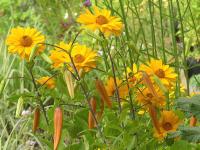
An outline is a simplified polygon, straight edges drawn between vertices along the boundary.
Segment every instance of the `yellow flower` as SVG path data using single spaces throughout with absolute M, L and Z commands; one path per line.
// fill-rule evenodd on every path
M 37 80 L 38 83 L 42 85 L 44 84 L 46 86 L 50 89 L 53 89 L 55 87 L 55 83 L 54 79 L 50 78 L 49 76 L 44 76 L 46 77 L 42 77 Z
M 132 69 L 128 67 L 127 66 L 126 72 L 127 70 L 127 74 L 128 80 L 130 84 L 130 86 L 134 86 L 135 85 L 141 80 L 142 76 L 143 75 L 139 72 L 138 71 L 137 65 L 135 64 L 134 63 Z
M 176 131 L 179 126 L 181 122 L 181 121 L 177 115 L 172 111 L 168 111 L 164 110 L 161 114 L 161 119 L 160 117 L 159 124 L 160 132 L 159 134 L 157 130 L 155 130 L 154 135 L 157 138 L 161 140 L 167 136 L 167 132 L 168 133 Z
M 111 16 L 111 12 L 109 10 L 105 9 L 103 9 L 101 10 L 96 7 L 94 7 L 94 13 L 92 13 L 87 9 L 84 14 L 82 14 L 78 17 L 77 22 L 78 22 L 84 25 L 84 27 L 89 29 L 93 31 L 97 30 L 98 29 L 103 33 L 104 33 L 105 36 L 109 36 L 113 34 L 117 36 L 120 35 L 123 26 L 121 21 L 120 18 L 119 18 L 115 16 Z
M 170 86 L 169 93 L 169 97 L 170 99 L 174 99 L 175 98 L 176 84 L 174 84 L 174 86 L 173 84 L 171 88 Z M 181 94 L 185 94 L 186 93 L 186 89 L 183 84 L 180 84 L 180 92 Z
M 27 61 L 29 58 L 30 54 L 32 50 L 36 45 L 36 44 L 43 43 L 44 43 L 45 39 L 44 35 L 40 34 L 42 33 L 40 32 L 34 28 L 27 28 L 17 27 L 12 29 L 10 35 L 9 34 L 6 40 L 6 44 L 10 47 L 8 47 L 8 50 L 10 53 L 17 54 L 23 59 L 25 58 Z M 37 53 L 35 54 L 38 54 L 44 50 L 45 48 L 46 47 L 42 44 L 40 44 L 37 50 Z
M 145 110 L 142 109 L 137 112 L 139 116 L 140 115 L 144 115 L 145 111 Z
M 143 106 L 144 104 L 144 108 L 147 108 L 148 110 L 148 106 L 151 105 L 155 106 L 156 107 L 161 107 L 165 106 L 166 102 L 165 100 L 166 100 L 165 96 L 164 95 L 160 89 L 159 88 L 155 88 L 158 97 L 153 96 L 153 95 L 149 90 L 148 88 L 146 88 L 139 90 L 137 93 L 136 100 L 139 104 Z
M 76 68 L 77 68 L 78 71 L 83 70 L 86 72 L 87 72 L 96 67 L 96 64 L 97 52 L 89 48 L 84 45 L 80 45 L 77 43 L 74 44 L 72 48 L 71 52 L 70 52 L 71 44 L 72 43 L 67 44 L 63 42 L 60 42 L 57 46 L 62 48 L 66 50 L 66 51 L 56 48 L 49 53 L 51 53 L 50 57 L 53 62 L 53 67 L 56 68 L 62 67 L 66 64 L 69 69 L 72 70 L 72 64 L 69 55 L 69 53 L 71 53 L 72 58 Z
M 118 85 L 119 97 L 121 98 L 125 98 L 128 94 L 128 89 L 127 85 L 122 84 L 122 80 L 120 80 L 117 78 L 116 77 L 117 87 Z M 108 94 L 108 96 L 113 96 L 116 92 L 114 81 L 114 79 L 115 78 L 111 77 L 109 79 L 108 77 L 107 83 L 105 87 Z
M 153 59 L 147 64 L 149 65 L 146 65 L 142 64 L 140 68 L 140 70 L 144 71 L 149 75 L 153 75 L 153 74 L 157 76 L 161 81 L 163 84 L 164 85 L 168 87 L 172 85 L 173 85 L 176 80 L 177 74 L 175 73 L 173 68 L 169 67 L 169 65 L 164 65 L 162 62 L 162 60 L 157 60 Z

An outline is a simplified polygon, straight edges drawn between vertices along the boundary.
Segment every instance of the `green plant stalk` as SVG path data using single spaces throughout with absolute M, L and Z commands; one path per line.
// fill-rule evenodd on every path
M 85 97 L 88 104 L 90 110 L 92 114 L 94 120 L 97 126 L 97 128 L 101 136 L 104 143 L 105 145 L 106 143 L 106 142 L 102 132 L 101 131 L 99 124 L 95 115 L 95 113 L 93 109 L 92 108 L 90 101 L 89 96 L 83 84 L 80 82 L 80 85 Z M 81 81 L 81 78 L 76 67 L 72 57 L 70 53 L 67 55 L 69 55 L 73 68 L 76 73 L 78 81 Z
M 24 78 L 22 78 L 20 82 L 20 92 L 23 93 L 24 93 Z M 24 77 L 24 61 L 21 61 L 20 68 L 21 66 L 21 76 Z
M 162 50 L 164 63 L 166 64 L 167 61 L 166 58 L 165 50 L 164 37 L 163 22 L 163 15 L 162 4 L 162 0 L 159 0 L 159 5 L 160 19 L 161 34 L 161 40 Z
M 156 45 L 155 32 L 154 27 L 154 23 L 152 11 L 152 4 L 151 0 L 148 0 L 149 10 L 150 14 L 151 28 L 151 34 L 152 42 L 153 52 L 153 56 L 157 58 Z
M 106 55 L 104 44 L 102 41 L 101 44 L 103 53 L 103 57 L 105 65 L 106 71 L 108 71 L 110 67 L 109 66 L 109 65 Z
M 147 51 L 148 59 L 150 62 L 150 55 L 147 42 L 146 39 L 145 34 L 141 20 L 139 16 L 139 13 L 138 13 L 136 5 L 134 1 L 132 1 L 135 9 L 136 15 L 136 16 L 138 19 L 140 27 L 142 31 L 143 38 L 145 46 Z M 131 8 L 130 7 L 130 9 L 131 9 Z M 133 11 L 133 10 L 132 9 L 132 11 Z
M 195 32 L 197 39 L 198 44 L 196 45 L 199 45 L 200 43 L 198 35 L 198 33 L 195 21 L 194 22 L 194 18 L 191 10 L 190 4 L 191 3 L 187 0 L 189 11 L 191 15 L 190 15 L 192 20 Z
M 124 9 L 122 0 L 119 0 L 119 2 L 121 10 L 124 23 L 125 27 L 125 31 L 127 39 L 128 42 L 130 39 L 129 31 L 128 30 L 128 26 L 126 18 Z M 131 49 L 129 47 L 128 49 L 130 62 L 131 66 L 133 64 L 132 55 Z
M 78 81 L 82 81 L 81 80 L 81 78 L 76 67 L 72 57 L 71 54 L 72 49 L 75 42 L 77 38 L 81 32 L 83 30 L 80 30 L 76 35 L 72 43 L 69 51 L 66 50 L 58 46 L 55 46 L 51 44 L 48 44 L 48 45 L 56 47 L 62 50 L 69 55 L 70 60 L 72 64 L 72 67 L 75 72 L 77 77 L 74 78 Z M 106 143 L 106 141 L 101 130 L 98 122 L 94 112 L 90 103 L 89 95 L 88 94 L 83 84 L 80 82 L 80 85 L 85 97 L 88 104 L 90 110 L 92 114 L 94 120 L 97 126 L 97 129 L 100 134 L 101 137 L 105 145 Z
M 179 0 L 176 0 L 177 7 L 178 11 L 178 14 L 180 22 L 181 31 L 181 35 L 183 42 L 182 41 L 183 45 L 183 58 L 184 72 L 186 78 L 187 90 L 187 95 L 189 95 L 189 90 L 190 92 L 189 86 L 188 71 L 187 63 L 186 56 L 186 49 L 185 42 L 184 38 L 185 40 L 184 32 L 183 19 L 181 13 L 179 2 Z
M 36 95 L 36 99 L 38 100 L 44 114 L 44 115 L 47 125 L 49 125 L 49 123 L 45 109 L 43 104 L 40 98 L 41 98 L 41 96 L 38 90 L 35 79 L 33 75 L 32 68 L 33 70 L 33 66 L 29 66 L 31 67 L 27 69 L 29 69 L 29 73 L 30 73 L 33 84 L 35 89 Z
M 125 71 L 126 81 L 128 89 L 129 96 L 130 104 L 130 113 L 132 114 L 132 118 L 135 119 L 135 110 L 133 104 L 131 92 L 130 89 L 131 91 L 129 84 L 127 73 L 126 65 L 127 64 L 123 63 L 124 69 Z
M 177 49 L 176 41 L 175 36 L 175 32 L 174 28 L 175 20 L 173 8 L 173 5 L 172 0 L 168 0 L 169 7 L 168 5 L 170 20 L 171 36 L 172 39 L 173 51 L 175 59 L 175 67 L 176 67 L 175 69 L 178 76 L 176 87 L 176 92 L 175 97 L 177 98 L 180 94 L 180 79 L 179 64 L 179 57 Z
M 118 102 L 119 112 L 120 114 L 122 110 L 121 106 L 121 103 L 119 93 L 119 89 L 118 89 L 116 77 L 114 63 L 112 57 L 109 50 L 108 49 L 108 54 L 111 64 L 112 71 L 114 80 L 114 83 L 116 91 L 117 100 Z

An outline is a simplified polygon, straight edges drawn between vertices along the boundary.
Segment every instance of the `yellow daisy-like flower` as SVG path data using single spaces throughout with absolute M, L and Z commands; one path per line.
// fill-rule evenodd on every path
M 174 83 L 176 80 L 177 74 L 175 73 L 173 68 L 169 67 L 169 65 L 164 65 L 162 62 L 162 60 L 157 60 L 153 59 L 147 64 L 149 65 L 146 65 L 142 64 L 140 68 L 140 70 L 144 71 L 149 75 L 153 75 L 153 74 L 157 76 L 165 86 L 169 87 L 174 84 Z
M 151 105 L 152 105 L 159 108 L 165 106 L 166 102 L 166 99 L 164 95 L 160 89 L 159 88 L 155 88 L 156 92 L 158 97 L 153 96 L 153 95 L 149 90 L 148 88 L 144 88 L 144 89 L 137 92 L 136 100 L 138 103 L 139 104 L 143 106 L 144 104 L 144 108 L 148 109 L 150 104 Z
M 80 45 L 77 43 L 74 44 L 70 52 L 71 44 L 72 43 L 67 44 L 63 42 L 60 42 L 57 46 L 65 50 L 58 49 L 60 48 L 56 48 L 50 52 L 50 58 L 53 62 L 53 67 L 56 68 L 62 67 L 66 64 L 69 69 L 72 70 L 72 63 L 68 54 L 71 53 L 72 58 L 76 68 L 79 72 L 82 68 L 83 71 L 87 72 L 96 67 L 97 52 L 89 48 L 84 45 Z
M 123 25 L 120 18 L 115 16 L 111 16 L 111 12 L 109 10 L 105 9 L 103 9 L 101 10 L 96 7 L 94 7 L 94 13 L 91 13 L 87 8 L 85 12 L 85 13 L 80 15 L 76 21 L 84 25 L 84 27 L 89 29 L 93 31 L 97 30 L 97 29 L 101 31 L 105 36 L 109 36 L 113 34 L 117 36 L 122 32 L 122 29 Z
M 42 85 L 44 84 L 44 85 L 50 89 L 53 89 L 55 87 L 55 83 L 54 79 L 49 77 L 50 76 L 44 76 L 46 77 L 42 77 L 38 79 L 37 78 L 37 82 Z
M 122 80 L 119 80 L 117 77 L 116 79 L 119 93 L 119 97 L 121 98 L 125 98 L 128 94 L 128 89 L 127 85 L 122 84 Z M 115 94 L 116 90 L 114 82 L 114 78 L 113 77 L 109 77 L 111 78 L 108 78 L 107 83 L 105 87 L 108 94 L 108 96 L 113 96 Z
M 127 70 L 127 74 L 128 80 L 130 84 L 130 86 L 134 86 L 135 85 L 141 80 L 142 76 L 143 75 L 139 72 L 138 71 L 137 65 L 134 63 L 132 69 L 128 67 L 127 66 L 126 72 Z
M 8 51 L 11 53 L 18 54 L 23 60 L 24 58 L 27 60 L 29 59 L 32 49 L 37 45 L 35 44 L 43 43 L 44 43 L 45 39 L 44 35 L 40 34 L 42 33 L 37 30 L 38 29 L 32 28 L 27 28 L 17 27 L 12 29 L 10 35 L 9 34 L 6 40 L 6 44 L 10 47 L 8 47 Z M 45 48 L 46 47 L 42 44 L 41 44 L 37 46 L 39 47 L 38 48 L 36 54 L 38 54 L 44 50 Z
M 167 132 L 168 133 L 176 131 L 179 126 L 181 122 L 181 121 L 177 115 L 172 111 L 168 111 L 164 110 L 161 114 L 161 119 L 160 117 L 159 124 L 160 132 L 159 134 L 157 130 L 155 130 L 154 135 L 154 136 L 160 140 L 161 140 L 167 136 Z

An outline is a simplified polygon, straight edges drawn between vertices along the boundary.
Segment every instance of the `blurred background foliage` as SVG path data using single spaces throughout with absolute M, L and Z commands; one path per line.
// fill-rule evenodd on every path
M 32 118 L 31 113 L 36 104 L 34 98 L 33 85 L 29 82 L 30 78 L 26 67 L 26 63 L 21 61 L 17 56 L 10 56 L 5 45 L 5 39 L 11 28 L 18 26 L 29 26 L 38 28 L 47 38 L 47 43 L 56 43 L 62 40 L 69 41 L 73 39 L 75 35 L 80 29 L 79 25 L 76 22 L 76 18 L 84 9 L 82 0 L 0 0 L 0 97 L 0 149 L 18 149 L 22 150 L 37 149 L 51 149 L 53 146 L 52 142 L 53 124 L 52 119 L 50 119 L 50 126 L 47 127 L 43 117 L 40 121 L 40 132 L 34 135 L 31 130 L 33 116 Z M 199 60 L 200 54 L 199 41 L 200 33 L 200 1 L 198 0 L 138 0 L 126 0 L 122 1 L 125 18 L 123 16 L 118 0 L 93 0 L 92 4 L 102 8 L 109 8 L 113 14 L 117 15 L 124 19 L 125 29 L 123 34 L 118 39 L 112 38 L 110 42 L 110 49 L 114 45 L 116 51 L 112 51 L 112 55 L 126 62 L 129 61 L 126 57 L 128 49 L 132 50 L 133 59 L 136 64 L 139 60 L 142 62 L 146 61 L 143 56 L 145 56 L 148 49 L 157 54 L 157 57 L 164 59 L 162 53 L 161 49 L 165 49 L 167 57 L 166 62 L 171 63 L 176 66 L 173 48 L 173 38 L 171 37 L 170 18 L 168 3 L 171 1 L 173 5 L 175 21 L 173 25 L 175 31 L 176 43 L 178 46 L 178 54 L 182 55 L 183 47 L 184 43 L 187 57 L 193 56 Z M 170 138 L 168 142 L 161 144 L 152 137 L 152 128 L 149 117 L 145 113 L 145 117 L 137 116 L 137 120 L 131 120 L 127 114 L 129 107 L 125 105 L 123 111 L 119 117 L 113 112 L 105 110 L 102 122 L 104 129 L 104 134 L 110 142 L 108 147 L 102 144 L 100 135 L 96 135 L 96 131 L 88 131 L 87 118 L 88 111 L 82 93 L 78 92 L 73 100 L 69 97 L 62 75 L 58 75 L 57 80 L 57 88 L 53 90 L 49 91 L 41 89 L 45 103 L 49 107 L 48 112 L 48 119 L 53 117 L 54 106 L 50 104 L 52 97 L 57 97 L 57 100 L 62 101 L 65 112 L 64 117 L 64 124 L 60 149 L 117 149 L 122 150 L 126 147 L 127 150 L 137 149 L 141 150 L 158 149 L 180 149 L 184 150 L 195 149 L 200 149 L 198 145 L 189 143 L 186 141 L 173 142 Z M 37 58 L 34 73 L 37 77 L 47 75 L 51 75 L 55 74 L 50 65 L 40 58 Z M 79 36 L 78 41 L 96 49 L 101 49 L 96 40 L 92 38 L 93 34 L 85 30 L 83 34 Z M 98 76 L 102 78 L 106 78 L 104 74 L 94 70 L 86 79 L 89 88 L 94 89 L 93 77 Z M 18 100 L 22 95 L 24 102 L 23 115 L 19 118 L 15 118 L 15 112 Z M 180 26 L 178 14 L 177 2 L 179 3 L 182 16 L 182 22 L 184 29 L 184 42 L 181 37 Z M 184 60 L 180 55 L 180 68 L 183 67 Z M 194 79 L 193 84 L 199 87 L 199 83 Z M 46 53 L 53 48 L 47 47 Z M 122 62 L 115 62 L 118 67 Z M 123 58 L 116 53 L 122 53 Z M 123 128 L 118 125 L 123 123 Z M 104 65 L 100 63 L 100 69 Z M 118 70 L 119 74 L 124 70 Z M 23 79 L 17 77 L 25 77 Z M 95 93 L 92 89 L 91 93 Z M 111 74 L 108 71 L 107 75 Z M 162 23 L 160 19 L 162 16 Z

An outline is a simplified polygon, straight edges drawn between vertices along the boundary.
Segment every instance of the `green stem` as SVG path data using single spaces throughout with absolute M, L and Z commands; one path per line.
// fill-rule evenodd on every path
M 130 37 L 128 29 L 128 26 L 126 18 L 127 18 L 125 14 L 125 13 L 122 0 L 119 0 L 119 2 L 121 10 L 124 23 L 125 27 L 125 31 L 127 39 L 127 41 L 130 41 Z M 130 62 L 131 66 L 133 64 L 132 55 L 131 49 L 129 47 L 128 49 Z
M 136 16 L 138 19 L 140 27 L 142 31 L 143 38 L 144 44 L 145 45 L 148 57 L 149 62 L 150 60 L 150 56 L 148 46 L 145 35 L 145 32 L 144 31 L 142 22 L 138 12 L 137 9 L 136 5 L 134 1 L 132 1 L 135 9 L 136 15 Z M 133 11 L 133 10 L 131 7 L 130 9 Z
M 30 73 L 33 84 L 35 89 L 37 101 L 38 99 L 40 106 L 41 107 L 44 114 L 44 115 L 47 125 L 49 125 L 48 119 L 47 116 L 44 105 L 43 104 L 43 103 L 40 98 L 41 98 L 41 94 L 40 94 L 38 89 L 36 83 L 32 70 L 33 66 L 32 65 L 29 69 L 29 73 Z
M 178 12 L 179 19 L 180 21 L 181 33 L 183 48 L 183 58 L 184 72 L 186 78 L 187 90 L 187 95 L 189 95 L 189 83 L 188 74 L 188 70 L 186 56 L 186 52 L 185 39 L 184 32 L 183 19 L 181 13 L 179 2 L 179 0 L 176 0 Z
M 162 4 L 162 0 L 159 0 L 159 5 L 160 19 L 161 33 L 161 40 L 162 50 L 164 63 L 166 64 L 167 61 L 166 58 L 165 50 L 164 37 L 163 22 L 163 17 Z
M 155 32 L 154 28 L 154 24 L 152 10 L 152 4 L 151 0 L 148 0 L 149 8 L 150 15 L 151 29 L 152 44 L 153 50 L 153 56 L 157 58 L 156 45 Z
M 188 0 L 187 0 L 189 11 L 191 15 L 190 16 L 192 20 L 195 32 L 198 44 L 197 42 L 197 46 L 198 45 L 200 44 L 199 40 L 198 33 L 195 21 L 194 20 L 193 16 L 190 5 Z
M 168 5 L 169 11 L 170 21 L 171 35 L 173 48 L 174 58 L 175 56 L 175 61 L 176 69 L 175 67 L 176 72 L 178 75 L 176 89 L 177 93 L 176 91 L 176 97 L 175 95 L 176 99 L 180 94 L 180 79 L 179 64 L 179 55 L 177 50 L 177 46 L 175 36 L 176 36 L 175 33 L 174 25 L 175 23 L 175 18 L 174 14 L 175 14 L 173 10 L 173 5 L 172 0 L 168 0 L 169 6 Z

